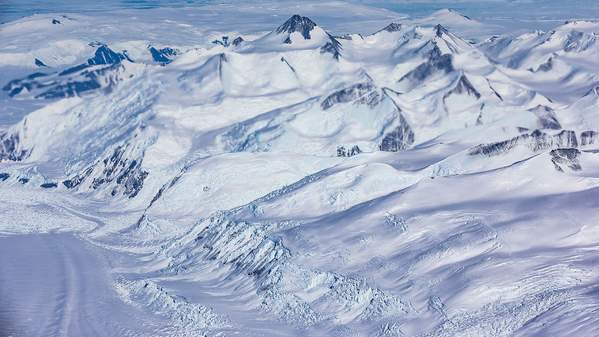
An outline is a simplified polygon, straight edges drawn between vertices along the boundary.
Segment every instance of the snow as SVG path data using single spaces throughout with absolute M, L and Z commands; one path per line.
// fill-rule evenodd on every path
M 385 9 L 341 2 L 294 4 L 268 3 L 74 13 L 37 14 L 0 25 L 0 107 L 0 292 L 7 295 L 0 311 L 0 325 L 9 335 L 228 336 L 500 336 L 597 335 L 598 228 L 599 146 L 597 23 L 590 21 L 569 21 L 548 32 L 510 33 L 490 38 L 498 26 L 445 8 L 423 17 L 408 17 Z M 152 56 L 151 48 L 172 48 L 167 63 Z

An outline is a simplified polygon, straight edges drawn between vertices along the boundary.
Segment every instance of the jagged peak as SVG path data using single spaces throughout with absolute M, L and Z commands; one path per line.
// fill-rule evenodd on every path
M 288 33 L 300 32 L 305 39 L 311 39 L 310 33 L 317 25 L 312 20 L 307 17 L 301 16 L 296 14 L 291 17 L 283 24 L 276 29 L 276 34 Z
M 35 58 L 34 63 L 36 66 L 41 67 L 48 67 L 44 62 L 37 58 Z
M 441 25 L 442 24 L 437 24 L 434 28 L 435 35 L 438 37 L 442 37 L 444 34 L 448 34 L 449 33 L 448 29 Z
M 126 52 L 120 53 L 115 52 L 106 45 L 101 43 L 97 49 L 93 57 L 86 62 L 90 65 L 95 65 L 114 64 L 119 63 L 126 59 L 132 62 L 132 60 L 127 56 Z
M 402 25 L 398 23 L 392 22 L 380 30 L 375 33 L 376 35 L 376 33 L 384 31 L 389 32 L 398 32 L 402 30 Z

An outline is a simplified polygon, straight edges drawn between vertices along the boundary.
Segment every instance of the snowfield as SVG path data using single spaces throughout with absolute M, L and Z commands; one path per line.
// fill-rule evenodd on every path
M 324 2 L 291 7 L 280 5 L 208 5 L 189 9 L 163 8 L 82 15 L 68 13 L 36 15 L 0 24 L 0 336 L 355 336 L 398 337 L 485 336 L 599 336 L 599 22 L 569 21 L 548 32 L 534 31 L 521 34 L 444 9 L 417 20 L 386 10 L 337 2 Z

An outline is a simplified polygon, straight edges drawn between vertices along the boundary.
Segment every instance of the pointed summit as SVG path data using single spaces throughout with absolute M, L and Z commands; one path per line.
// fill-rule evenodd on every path
M 394 32 L 400 31 L 402 29 L 402 25 L 398 23 L 393 22 L 391 23 L 382 29 L 381 30 L 381 31 Z
M 380 33 L 383 32 L 390 32 L 388 33 L 400 32 L 402 29 L 403 28 L 401 24 L 393 22 L 383 28 L 371 34 L 371 35 L 375 35 Z
M 125 59 L 130 60 L 125 53 L 118 53 L 114 51 L 105 45 L 101 45 L 96 51 L 94 57 L 87 60 L 88 65 L 97 65 L 114 64 L 119 63 Z
M 276 33 L 280 34 L 281 33 L 291 33 L 298 32 L 302 34 L 305 39 L 310 39 L 311 37 L 310 32 L 317 26 L 311 19 L 296 14 L 290 18 L 282 25 L 276 29 Z
M 438 37 L 442 37 L 443 35 L 448 33 L 448 30 L 443 26 L 441 24 L 437 24 L 434 28 L 435 34 Z

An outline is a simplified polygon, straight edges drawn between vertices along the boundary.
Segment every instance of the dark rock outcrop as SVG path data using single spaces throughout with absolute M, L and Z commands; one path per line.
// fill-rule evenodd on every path
M 57 183 L 53 182 L 47 182 L 49 183 L 44 183 L 39 186 L 42 188 L 48 189 L 52 188 L 56 188 L 58 186 Z
M 8 173 L 0 173 L 0 181 L 3 181 L 7 180 L 10 176 L 10 174 Z
M 555 149 L 550 152 L 552 163 L 557 171 L 564 172 L 566 167 L 574 171 L 580 171 L 582 168 L 580 164 L 579 159 L 581 153 L 578 149 L 572 148 L 558 148 L 560 149 Z
M 380 151 L 395 152 L 406 149 L 414 143 L 415 137 L 414 133 L 412 129 L 400 112 L 398 110 L 399 116 L 399 125 L 392 130 L 386 134 L 384 136 L 379 147 Z
M 402 27 L 402 25 L 398 23 L 393 23 L 395 22 L 391 23 L 376 33 L 384 31 L 389 32 L 396 32 L 401 31 Z
M 553 69 L 553 57 L 550 57 L 547 61 L 539 65 L 536 69 L 531 68 L 528 70 L 535 73 L 538 72 L 547 72 Z
M 47 67 L 47 65 L 42 61 L 37 58 L 35 58 L 35 62 L 34 62 L 36 66 L 41 67 Z
M 22 149 L 20 142 L 20 136 L 15 133 L 0 133 L 0 161 L 8 160 L 11 161 L 21 161 L 29 155 L 29 151 Z
M 599 133 L 595 131 L 583 131 L 580 136 L 581 140 L 580 145 L 582 146 L 594 144 L 598 141 L 597 140 Z
M 239 36 L 233 40 L 232 43 L 233 46 L 237 46 L 241 44 L 241 43 L 245 41 L 244 40 L 241 36 Z
M 437 24 L 434 28 L 436 38 L 437 37 L 444 37 L 442 36 L 448 33 L 448 30 L 443 26 L 439 24 Z
M 103 160 L 101 164 L 103 168 L 101 175 L 94 178 L 91 185 L 93 189 L 97 189 L 101 186 L 114 181 L 120 188 L 113 188 L 111 195 L 116 195 L 121 190 L 123 194 L 131 198 L 136 196 L 143 186 L 143 183 L 148 174 L 148 173 L 141 168 L 141 161 L 133 160 L 129 160 L 124 157 L 125 149 L 122 147 L 117 147 L 111 156 Z
M 220 45 L 226 47 L 230 46 L 229 36 L 222 36 L 222 38 L 220 39 L 216 39 L 212 41 L 213 44 Z
M 453 89 L 444 94 L 443 98 L 443 102 L 446 110 L 448 110 L 447 99 L 453 95 L 467 95 L 472 97 L 476 99 L 480 99 L 481 95 L 474 87 L 465 75 L 461 75 Z
M 575 132 L 570 130 L 564 130 L 559 133 L 554 135 L 550 135 L 539 130 L 536 130 L 531 133 L 520 135 L 508 140 L 489 144 L 482 144 L 475 147 L 469 151 L 469 155 L 481 155 L 490 157 L 507 153 L 515 147 L 520 145 L 528 147 L 531 151 L 536 152 L 552 148 L 563 148 L 578 147 L 578 142 Z
M 159 63 L 163 65 L 169 64 L 172 60 L 178 53 L 176 50 L 168 47 L 157 49 L 154 47 L 150 47 L 149 50 L 151 54 L 154 61 Z
M 105 45 L 102 45 L 96 49 L 95 56 L 87 60 L 88 65 L 110 65 L 119 63 L 124 60 L 133 61 L 129 59 L 125 52 L 121 53 L 115 52 L 109 48 Z
M 67 188 L 70 189 L 74 188 L 78 186 L 92 173 L 94 167 L 90 167 L 87 169 L 82 173 L 77 175 L 69 179 L 63 181 L 63 185 Z
M 477 91 L 469 80 L 465 75 L 461 75 L 456 85 L 452 91 L 452 93 L 459 94 L 466 94 L 471 95 L 477 98 L 478 100 L 481 96 L 481 94 Z
M 538 119 L 539 127 L 542 129 L 549 129 L 558 130 L 562 128 L 557 118 L 555 111 L 547 106 L 540 105 L 536 107 L 528 110 L 536 115 Z
M 311 37 L 310 33 L 317 25 L 311 20 L 309 18 L 298 15 L 294 15 L 285 22 L 285 23 L 276 29 L 276 33 L 280 34 L 283 33 L 291 33 L 298 32 L 306 39 L 310 39 Z
M 573 30 L 568 33 L 566 40 L 563 45 L 563 50 L 566 52 L 571 52 L 573 51 L 578 52 L 582 52 L 587 50 L 594 45 L 597 41 L 597 36 L 594 34 L 589 34 L 582 32 Z
M 424 62 L 402 77 L 398 82 L 402 82 L 408 80 L 415 84 L 419 84 L 432 75 L 436 73 L 449 73 L 454 71 L 451 54 L 442 54 L 439 48 L 435 45 L 428 53 L 428 60 Z
M 62 181 L 62 184 L 68 189 L 77 189 L 108 190 L 112 196 L 123 195 L 132 198 L 136 196 L 142 188 L 145 179 L 149 173 L 142 168 L 143 155 L 143 146 L 128 142 L 110 149 L 98 160 L 79 172 Z
M 109 90 L 120 81 L 119 75 L 124 69 L 123 65 L 119 62 L 107 65 L 100 67 L 93 67 L 87 64 L 82 64 L 68 68 L 57 74 L 34 73 L 22 79 L 17 79 L 11 81 L 3 87 L 3 91 L 8 91 L 9 96 L 13 97 L 26 92 L 30 94 L 35 98 L 49 99 L 69 97 L 77 96 L 97 89 L 104 88 Z
M 344 146 L 338 146 L 337 149 L 337 157 L 351 157 L 361 153 L 362 152 L 360 148 L 356 145 L 355 145 L 348 149 Z
M 321 109 L 326 110 L 337 104 L 353 102 L 355 104 L 365 104 L 371 107 L 378 105 L 382 98 L 382 96 L 374 85 L 368 82 L 363 83 L 359 83 L 335 92 L 326 97 L 321 103 Z
M 330 35 L 328 35 L 330 41 L 321 47 L 320 51 L 322 54 L 327 53 L 328 53 L 332 54 L 335 59 L 338 60 L 340 59 L 342 47 L 341 44 L 337 39 Z

